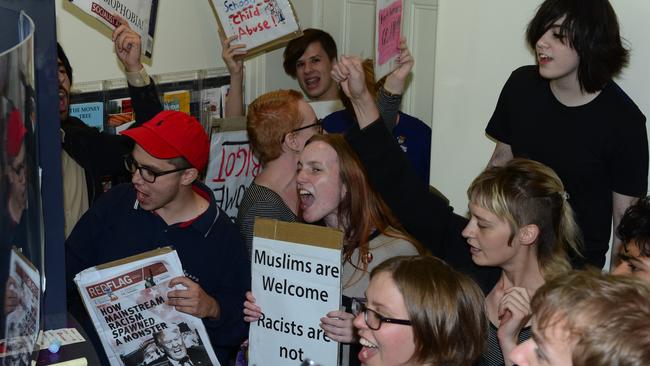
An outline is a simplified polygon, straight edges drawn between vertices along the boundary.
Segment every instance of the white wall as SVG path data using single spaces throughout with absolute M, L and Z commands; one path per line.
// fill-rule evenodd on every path
M 466 214 L 467 206 L 466 190 L 472 180 L 486 166 L 495 144 L 485 136 L 484 130 L 496 104 L 500 90 L 512 71 L 519 65 L 534 64 L 534 56 L 528 51 L 524 38 L 526 24 L 533 16 L 541 0 L 507 0 L 493 1 L 459 0 L 439 0 L 434 95 L 434 112 L 432 146 L 431 183 L 449 198 L 457 213 Z M 622 34 L 629 42 L 632 49 L 632 55 L 629 66 L 618 81 L 646 116 L 650 116 L 650 44 L 647 39 L 650 29 L 650 1 L 611 0 L 622 26 Z
M 149 72 L 153 74 L 204 69 L 225 66 L 221 58 L 221 47 L 218 36 L 216 18 L 211 7 L 209 0 L 186 0 L 182 1 L 160 0 L 159 4 L 155 43 L 152 60 L 145 61 Z M 66 0 L 56 0 L 57 24 L 57 38 L 64 48 L 74 70 L 74 82 L 81 82 L 102 80 L 124 77 L 114 53 L 109 31 L 107 27 L 80 11 Z

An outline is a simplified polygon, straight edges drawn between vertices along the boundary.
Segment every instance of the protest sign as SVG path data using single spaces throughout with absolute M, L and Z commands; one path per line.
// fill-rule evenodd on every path
M 264 315 L 256 322 L 251 323 L 249 341 L 249 364 L 259 366 L 296 364 L 307 359 L 315 361 L 320 365 L 329 366 L 338 365 L 338 343 L 328 338 L 319 326 L 320 318 L 331 311 L 339 309 L 341 300 L 340 277 L 342 232 L 325 227 L 257 218 L 254 232 L 252 266 L 252 282 L 251 289 Z
M 113 29 L 120 25 L 115 15 L 117 15 L 126 20 L 131 28 L 141 36 L 142 44 L 142 53 L 148 57 L 152 56 L 155 28 L 158 4 L 158 0 L 68 0 L 73 4 L 86 13 L 99 20 L 104 24 Z
M 217 18 L 221 32 L 227 37 L 238 35 L 238 40 L 232 44 L 245 44 L 249 56 L 287 42 L 302 35 L 296 14 L 290 0 L 211 0 L 218 16 Z
M 261 163 L 253 154 L 245 128 L 245 118 L 234 118 L 218 119 L 214 121 L 211 136 L 210 156 L 206 175 L 205 184 L 213 191 L 217 205 L 225 211 L 234 222 L 244 192 L 261 170 Z
M 375 75 L 378 80 L 392 71 L 396 66 L 395 60 L 399 54 L 399 46 L 401 34 L 401 27 L 403 7 L 402 0 L 378 0 L 376 4 L 375 33 Z
M 4 295 L 0 293 L 4 298 L 4 309 L 1 310 L 6 314 L 4 334 L 6 338 L 2 351 L 5 365 L 29 365 L 31 356 L 35 348 L 38 336 L 40 324 L 40 279 L 39 272 L 28 259 L 23 256 L 15 247 L 10 251 L 9 262 L 9 271 Z
M 169 288 L 169 281 L 184 274 L 178 255 L 173 249 L 166 247 L 84 270 L 75 276 L 75 281 L 86 309 L 100 338 L 111 366 L 127 366 L 143 364 L 171 364 L 170 359 L 183 359 L 187 357 L 194 364 L 219 366 L 218 362 L 201 319 L 178 311 L 172 306 L 167 305 L 167 293 L 175 289 L 182 289 L 181 284 Z

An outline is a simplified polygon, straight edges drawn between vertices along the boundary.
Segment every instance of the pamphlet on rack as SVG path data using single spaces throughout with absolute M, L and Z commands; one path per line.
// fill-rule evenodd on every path
M 190 114 L 190 90 L 180 90 L 176 91 L 167 92 L 163 93 L 163 105 L 165 110 L 171 110 L 183 112 L 183 113 Z
M 222 85 L 220 88 L 221 92 L 221 102 L 222 114 L 222 118 L 225 118 L 225 112 L 227 100 L 230 90 L 230 86 L 231 85 L 227 84 L 226 85 Z
M 135 121 L 135 117 L 131 100 L 130 98 L 120 98 L 116 99 L 110 100 L 108 104 L 108 127 L 114 128 L 116 134 L 130 126 Z
M 178 311 L 172 306 L 167 305 L 167 292 L 179 288 L 180 284 L 172 288 L 168 286 L 170 280 L 184 274 L 179 258 L 175 250 L 165 247 L 84 270 L 75 276 L 75 282 L 112 366 L 127 366 L 141 364 L 172 364 L 169 360 L 187 359 L 194 364 L 219 366 L 218 362 L 201 319 Z
M 100 131 L 103 130 L 104 114 L 104 106 L 102 102 L 91 102 L 89 103 L 85 103 L 71 104 L 69 112 L 70 116 L 76 117 L 82 120 L 86 124 L 91 127 L 98 128 Z
M 213 119 L 222 117 L 221 110 L 222 112 L 221 101 L 221 87 L 216 88 L 202 89 L 201 92 L 201 101 L 202 121 L 205 125 L 209 126 Z
M 120 24 L 115 15 L 116 15 L 126 20 L 131 28 L 141 36 L 142 44 L 142 53 L 148 57 L 152 56 L 155 29 L 157 16 L 158 0 L 139 0 L 135 1 L 121 0 L 68 0 L 73 4 L 86 13 L 99 20 L 111 29 L 117 28 Z

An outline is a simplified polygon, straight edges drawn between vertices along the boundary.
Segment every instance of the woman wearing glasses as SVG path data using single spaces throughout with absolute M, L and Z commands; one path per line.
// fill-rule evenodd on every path
M 296 190 L 296 166 L 299 155 L 308 139 L 315 134 L 321 132 L 320 123 L 313 110 L 298 91 L 291 90 L 278 90 L 260 96 L 248 106 L 247 130 L 253 151 L 259 159 L 263 168 L 250 186 L 245 192 L 238 211 L 237 222 L 250 257 L 255 217 L 264 217 L 289 222 L 299 221 L 299 202 Z
M 344 243 L 342 255 L 342 272 L 341 281 L 344 304 L 349 303 L 352 298 L 362 298 L 368 285 L 370 271 L 386 259 L 397 256 L 411 256 L 422 254 L 423 250 L 417 242 L 403 231 L 385 204 L 369 185 L 364 169 L 355 153 L 341 135 L 315 135 L 308 140 L 299 158 L 298 165 L 297 183 L 303 221 L 310 223 L 323 222 L 326 226 L 344 231 Z M 321 320 L 321 326 L 329 338 L 342 343 L 351 343 L 356 339 L 352 323 L 354 317 L 351 313 L 337 310 L 328 313 Z M 256 321 L 261 315 L 261 309 L 254 304 L 254 299 L 249 292 L 244 311 L 246 321 Z
M 370 275 L 370 282 L 366 291 L 366 303 L 354 303 L 354 309 L 357 314 L 354 320 L 363 349 L 359 352 L 359 358 L 364 365 L 442 365 L 469 366 L 474 364 L 484 350 L 487 322 L 484 312 L 484 297 L 478 286 L 469 278 L 435 257 L 424 256 L 420 257 L 393 257 L 374 268 Z

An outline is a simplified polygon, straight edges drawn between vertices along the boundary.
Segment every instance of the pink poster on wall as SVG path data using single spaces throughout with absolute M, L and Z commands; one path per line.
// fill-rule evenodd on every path
M 401 30 L 402 7 L 402 0 L 396 0 L 383 7 L 377 9 L 377 54 L 378 64 L 382 65 L 395 56 L 399 54 L 399 46 Z M 379 7 L 381 2 L 377 2 Z

